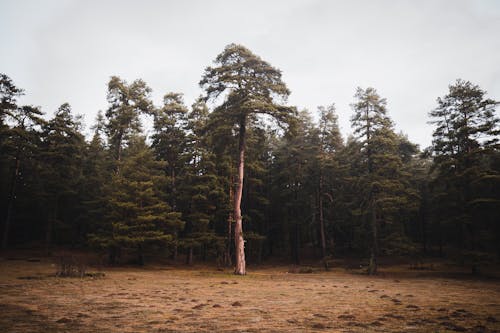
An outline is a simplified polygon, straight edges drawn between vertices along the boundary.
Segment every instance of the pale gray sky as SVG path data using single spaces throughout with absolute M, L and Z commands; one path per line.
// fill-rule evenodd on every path
M 355 88 L 373 86 L 388 102 L 389 113 L 395 122 L 396 129 L 408 134 L 409 138 L 423 147 L 430 145 L 432 129 L 427 123 L 427 114 L 435 105 L 435 99 L 447 93 L 447 86 L 458 78 L 469 80 L 487 90 L 490 97 L 500 100 L 500 1 L 493 0 L 361 1 L 251 0 L 189 1 L 145 0 L 139 1 L 111 0 L 0 0 L 0 71 L 10 76 L 18 86 L 26 90 L 27 95 L 21 102 L 42 106 L 43 111 L 51 115 L 62 102 L 69 102 L 75 112 L 85 115 L 87 127 L 93 122 L 97 109 L 106 110 L 106 85 L 111 75 L 117 75 L 129 81 L 141 77 L 152 87 L 155 104 L 159 104 L 164 93 L 168 91 L 183 92 L 188 106 L 201 92 L 198 83 L 204 70 L 228 43 L 241 43 L 282 71 L 291 92 L 289 103 L 315 112 L 317 105 L 336 103 L 343 135 L 350 133 L 349 121 Z

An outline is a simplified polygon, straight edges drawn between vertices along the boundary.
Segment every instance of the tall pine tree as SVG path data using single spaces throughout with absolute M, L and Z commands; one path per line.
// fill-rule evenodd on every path
M 241 205 L 243 190 L 244 168 L 247 125 L 250 117 L 254 117 L 258 114 L 267 114 L 281 121 L 286 121 L 292 110 L 283 104 L 289 94 L 289 90 L 281 79 L 281 72 L 241 45 L 229 44 L 215 60 L 216 67 L 208 67 L 205 72 L 200 84 L 205 89 L 208 99 L 214 100 L 222 95 L 226 95 L 222 103 L 218 106 L 217 111 L 223 114 L 238 126 L 239 143 L 238 172 L 234 198 L 235 239 L 236 259 L 235 273 L 241 275 L 246 274 L 246 270 L 242 221 Z

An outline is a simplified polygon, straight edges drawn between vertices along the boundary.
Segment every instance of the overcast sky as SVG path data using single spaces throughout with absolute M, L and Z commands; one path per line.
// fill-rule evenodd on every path
M 344 137 L 350 132 L 351 105 L 356 87 L 373 87 L 388 100 L 388 109 L 398 131 L 403 131 L 413 141 L 426 148 L 431 142 L 432 127 L 427 124 L 427 114 L 435 105 L 436 97 L 446 94 L 448 85 L 458 78 L 469 80 L 486 90 L 489 97 L 500 100 L 500 0 L 361 1 L 252 0 L 244 1 L 174 1 L 24 0 L 0 0 L 0 71 L 11 77 L 27 94 L 21 103 L 39 105 L 50 115 L 64 102 L 69 102 L 75 112 L 84 115 L 87 128 L 93 123 L 97 111 L 106 109 L 106 85 L 111 75 L 117 75 L 130 82 L 137 78 L 145 80 L 152 89 L 155 103 L 160 105 L 161 97 L 168 91 L 183 92 L 189 106 L 201 92 L 198 83 L 205 69 L 229 42 L 242 44 L 283 72 L 284 79 L 291 91 L 290 104 L 316 112 L 317 105 L 336 104 Z

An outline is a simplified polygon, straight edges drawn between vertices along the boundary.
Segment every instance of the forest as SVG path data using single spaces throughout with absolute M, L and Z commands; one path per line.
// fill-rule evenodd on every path
M 246 263 L 253 267 L 266 262 L 294 265 L 313 262 L 327 269 L 333 268 L 336 258 L 351 258 L 369 274 L 377 274 L 382 258 L 405 258 L 416 266 L 426 258 L 446 258 L 478 274 L 484 266 L 497 263 L 500 257 L 500 122 L 497 111 L 499 102 L 489 98 L 480 86 L 460 78 L 450 84 L 448 94 L 437 97 L 434 110 L 423 110 L 433 128 L 432 147 L 420 147 L 396 128 L 385 98 L 373 87 L 360 87 L 353 91 L 351 124 L 352 134 L 345 139 L 340 131 L 334 101 L 315 110 L 300 110 L 286 102 L 290 93 L 280 70 L 240 45 L 230 43 L 200 75 L 201 95 L 193 105 L 185 105 L 182 92 L 165 92 L 162 105 L 153 105 L 149 84 L 138 78 L 131 82 L 113 75 L 107 84 L 107 108 L 99 113 L 91 127 L 92 135 L 85 135 L 82 118 L 65 102 L 55 111 L 18 103 L 25 92 L 8 73 L 0 75 L 0 204 L 2 250 L 35 249 L 47 255 L 60 248 L 101 254 L 108 265 L 132 264 L 145 265 L 162 257 L 189 265 L 200 262 L 219 267 L 233 267 L 236 274 L 246 275 Z

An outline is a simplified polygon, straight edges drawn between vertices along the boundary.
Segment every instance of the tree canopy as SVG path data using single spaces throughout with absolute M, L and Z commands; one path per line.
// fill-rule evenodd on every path
M 107 85 L 107 106 L 86 134 L 82 116 L 75 115 L 68 102 L 46 115 L 39 107 L 19 104 L 24 93 L 7 74 L 0 74 L 0 201 L 3 249 L 29 245 L 50 251 L 54 246 L 90 249 L 102 252 L 112 264 L 132 262 L 142 264 L 155 257 L 177 262 L 183 256 L 188 265 L 197 260 L 213 261 L 219 266 L 234 266 L 236 274 L 246 274 L 246 263 L 254 264 L 270 259 L 300 264 L 305 260 L 315 260 L 329 270 L 338 258 L 356 258 L 367 273 L 374 274 L 379 270 L 381 256 L 403 256 L 414 262 L 425 256 L 444 256 L 470 266 L 475 273 L 484 264 L 500 258 L 500 122 L 497 111 L 498 103 L 476 84 L 462 80 L 452 83 L 447 94 L 437 99 L 435 108 L 429 111 L 430 123 L 434 129 L 432 146 L 422 149 L 396 128 L 388 102 L 372 87 L 355 89 L 351 121 L 352 136 L 344 137 L 339 128 L 337 111 L 334 102 L 310 112 L 288 104 L 289 89 L 283 80 L 281 71 L 242 45 L 229 44 L 203 72 L 199 83 L 203 93 L 191 106 L 185 105 L 182 92 L 166 92 L 159 106 L 152 100 L 151 89 L 141 78 L 129 82 L 113 75 Z M 152 126 L 147 132 L 142 122 L 145 118 Z

